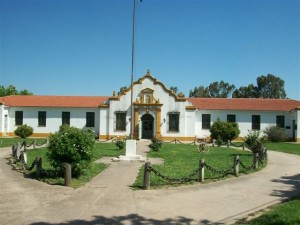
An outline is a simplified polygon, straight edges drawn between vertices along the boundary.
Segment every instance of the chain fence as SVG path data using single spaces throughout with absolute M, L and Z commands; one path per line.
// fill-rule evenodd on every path
M 145 165 L 144 172 L 144 188 L 146 183 L 149 183 L 150 187 L 150 175 L 146 175 L 146 173 L 150 173 L 152 172 L 158 177 L 167 182 L 167 184 L 183 184 L 188 182 L 195 181 L 204 182 L 204 171 L 206 170 L 210 172 L 210 175 L 206 180 L 222 179 L 223 178 L 230 175 L 238 176 L 239 172 L 239 167 L 241 167 L 241 173 L 246 173 L 250 171 L 257 170 L 260 165 L 267 163 L 267 153 L 266 149 L 262 157 L 257 154 L 253 157 L 253 162 L 251 165 L 247 165 L 243 161 L 239 159 L 239 156 L 236 156 L 234 162 L 232 166 L 226 169 L 222 170 L 215 168 L 207 163 L 203 159 L 199 161 L 199 167 L 194 170 L 189 174 L 184 176 L 175 178 L 175 177 L 168 176 L 162 173 L 158 170 L 151 166 L 151 165 L 148 161 Z M 146 176 L 149 180 L 145 180 Z

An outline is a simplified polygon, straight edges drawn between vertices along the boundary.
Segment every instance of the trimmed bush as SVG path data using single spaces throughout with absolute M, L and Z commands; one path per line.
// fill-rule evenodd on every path
M 92 161 L 93 157 L 95 140 L 94 135 L 90 130 L 84 130 L 73 127 L 63 126 L 58 133 L 52 134 L 49 138 L 49 144 L 48 148 L 49 150 L 47 156 L 50 163 L 55 169 L 62 172 L 63 170 L 63 163 L 67 163 L 71 164 L 72 168 L 72 177 L 78 177 L 83 174 L 90 165 Z
M 287 140 L 287 135 L 284 128 L 281 128 L 277 126 L 269 126 L 262 132 L 267 136 L 267 140 L 273 142 L 283 142 Z
M 154 151 L 159 151 L 162 145 L 162 143 L 160 139 L 156 138 L 152 138 L 151 141 L 152 142 L 149 146 L 150 149 Z
M 19 136 L 21 138 L 26 138 L 33 134 L 33 129 L 32 127 L 25 124 L 26 125 L 22 125 L 20 126 L 14 131 L 15 135 Z
M 236 138 L 237 138 L 240 133 L 240 131 L 237 123 L 235 122 L 226 122 L 222 121 L 218 118 L 216 122 L 213 123 L 210 129 L 211 134 L 211 138 L 220 141 L 218 142 L 223 142 L 229 140 L 231 141 L 232 140 Z

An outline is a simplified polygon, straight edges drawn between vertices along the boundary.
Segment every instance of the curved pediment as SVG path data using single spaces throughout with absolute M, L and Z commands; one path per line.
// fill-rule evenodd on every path
M 182 95 L 177 95 L 171 90 L 166 87 L 163 83 L 159 81 L 150 74 L 150 70 L 148 68 L 146 75 L 140 78 L 132 84 L 133 86 L 135 85 L 142 84 L 144 80 L 148 79 L 152 81 L 154 85 L 158 85 L 161 86 L 162 89 L 171 96 L 175 98 L 175 101 L 185 102 L 186 100 L 186 98 Z M 120 98 L 122 95 L 126 95 L 132 88 L 131 86 L 130 87 L 124 90 L 120 93 L 118 93 L 118 95 L 113 94 L 113 96 L 109 98 L 111 99 L 109 100 L 120 100 Z M 143 92 L 154 92 L 151 88 L 147 88 L 142 91 Z M 149 89 L 149 91 L 147 90 Z

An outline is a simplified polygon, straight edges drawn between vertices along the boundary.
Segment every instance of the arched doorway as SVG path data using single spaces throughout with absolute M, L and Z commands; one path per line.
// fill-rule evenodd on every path
M 149 114 L 146 114 L 141 117 L 142 125 L 142 139 L 149 139 L 153 138 L 154 130 L 154 120 L 153 116 Z

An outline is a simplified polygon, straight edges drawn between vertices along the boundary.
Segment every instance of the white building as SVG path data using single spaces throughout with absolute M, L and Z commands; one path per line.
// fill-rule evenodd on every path
M 134 82 L 133 86 L 122 92 L 109 97 L 96 96 L 8 96 L 0 98 L 0 136 L 14 136 L 14 131 L 19 125 L 26 124 L 34 128 L 33 136 L 44 137 L 57 131 L 60 125 L 65 123 L 80 128 L 88 128 L 94 130 L 101 139 L 108 139 L 114 136 L 129 136 L 131 129 L 131 120 L 133 124 L 133 138 L 138 139 L 147 139 L 155 136 L 167 140 L 193 141 L 196 137 L 200 138 L 209 137 L 211 124 L 219 118 L 224 121 L 234 121 L 238 123 L 241 131 L 240 136 L 246 136 L 249 130 L 263 130 L 270 125 L 277 125 L 284 128 L 291 139 L 300 142 L 300 130 L 296 128 L 300 121 L 300 100 L 279 99 L 203 98 L 186 98 L 176 95 L 161 82 L 154 78 L 148 70 L 146 75 Z M 131 90 L 133 98 L 133 109 L 131 112 Z

